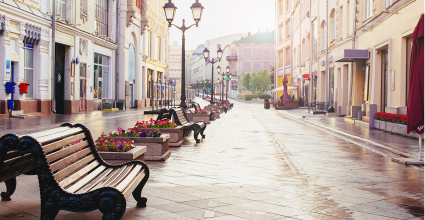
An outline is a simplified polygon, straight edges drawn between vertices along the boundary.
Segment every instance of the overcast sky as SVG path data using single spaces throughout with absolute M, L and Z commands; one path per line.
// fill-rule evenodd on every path
M 256 33 L 260 28 L 266 30 L 266 28 L 270 29 L 274 29 L 275 25 L 275 0 L 198 0 L 205 8 L 198 28 L 195 26 L 186 31 L 186 50 L 196 49 L 197 45 L 205 43 L 206 40 L 214 39 L 220 37 L 237 33 Z M 172 0 L 177 8 L 176 15 L 173 24 L 180 26 L 182 25 L 182 19 L 186 19 L 186 27 L 194 23 L 193 17 L 190 8 L 196 0 Z M 170 29 L 170 46 L 173 41 L 178 41 L 181 45 L 182 36 L 182 32 L 173 25 Z

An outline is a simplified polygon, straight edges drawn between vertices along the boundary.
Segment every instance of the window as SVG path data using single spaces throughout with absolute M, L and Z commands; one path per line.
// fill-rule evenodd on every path
M 342 24 L 344 24 L 344 22 L 343 22 L 345 18 L 343 15 L 343 6 L 340 7 L 340 12 L 339 16 L 340 14 L 339 23 L 339 37 L 343 37 L 344 36 L 343 33 L 343 28 L 344 28 Z M 347 28 L 349 27 L 344 27 Z
M 88 1 L 90 0 L 81 0 L 81 10 L 82 14 L 88 15 Z
M 283 51 L 279 51 L 279 68 L 283 67 L 284 63 L 283 64 L 284 59 L 283 55 Z
M 106 36 L 108 36 L 108 4 L 107 0 L 96 0 L 96 2 L 95 9 L 96 7 L 95 16 L 95 26 L 97 35 Z
M 148 77 L 147 75 L 148 79 L 147 92 L 147 98 L 151 98 L 153 97 L 152 84 L 152 80 L 153 70 L 149 69 L 148 70 Z
M 305 46 L 305 40 L 303 39 L 301 51 L 301 60 L 304 61 L 305 59 L 305 51 L 306 53 Z
M 147 42 L 148 48 L 147 46 L 148 52 L 148 56 L 151 57 L 151 34 L 148 30 L 147 34 L 148 40 L 147 38 Z
M 409 36 L 408 38 L 407 36 L 406 41 L 406 77 L 405 75 L 406 79 L 406 98 L 405 96 L 406 101 L 405 103 L 407 107 L 408 94 L 409 92 L 409 76 L 410 68 L 411 56 L 412 46 L 412 42 Z
M 393 0 L 385 0 L 385 8 L 386 8 L 390 7 L 393 3 Z
M 254 54 L 255 57 L 259 57 L 260 55 L 260 50 L 259 49 L 255 49 Z
M 365 19 L 367 19 L 372 16 L 373 12 L 372 10 L 373 4 L 373 0 L 365 0 L 365 17 L 366 15 Z
M 254 70 L 255 72 L 259 72 L 260 70 L 260 63 L 256 62 L 254 64 Z
M 331 15 L 332 19 L 332 29 L 331 38 L 332 40 L 335 39 L 336 35 L 335 36 L 336 32 L 336 26 L 335 17 L 335 13 L 334 13 Z
M 301 49 L 299 44 L 297 50 L 298 54 L 297 52 L 298 60 L 298 67 L 301 63 Z
M 159 37 L 157 37 L 157 60 L 160 61 L 161 57 L 161 38 Z
M 250 63 L 248 62 L 244 62 L 244 71 L 246 72 L 250 72 Z
M 95 53 L 94 56 L 94 98 L 97 99 L 108 98 L 109 90 L 108 91 L 109 79 L 109 58 L 105 56 L 98 54 Z
M 244 55 L 248 57 L 250 56 L 250 50 L 249 49 L 245 49 L 244 51 Z
M 57 18 L 65 20 L 66 16 L 66 1 L 64 0 L 56 0 L 56 14 Z
M 322 27 L 322 50 L 323 50 L 327 48 L 327 44 L 326 33 L 327 33 L 326 24 L 327 23 L 323 22 Z
M 284 33 L 283 28 L 283 24 L 280 24 L 279 27 L 279 42 L 282 42 L 283 40 Z
M 25 43 L 24 46 L 24 82 L 26 82 L 30 84 L 28 89 L 28 93 L 26 95 L 25 93 L 25 98 L 33 98 L 33 55 L 34 57 L 33 49 L 33 45 L 31 44 Z
M 285 66 L 290 65 L 290 50 L 291 49 L 287 48 L 285 50 Z
M 291 6 L 292 0 L 286 0 L 287 2 L 287 11 L 291 10 L 292 6 L 292 4 Z
M 287 21 L 286 22 L 286 38 L 289 38 L 291 35 L 291 29 L 290 20 L 289 20 Z

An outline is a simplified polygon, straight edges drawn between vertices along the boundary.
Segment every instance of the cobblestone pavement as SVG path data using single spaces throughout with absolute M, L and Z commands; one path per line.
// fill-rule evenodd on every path
M 389 161 L 390 159 L 311 127 L 285 117 L 272 110 L 264 110 L 261 106 L 235 102 L 235 108 L 206 127 L 206 139 L 197 145 L 192 136 L 186 137 L 183 147 L 171 148 L 171 157 L 165 162 L 147 162 L 151 172 L 151 176 L 142 193 L 148 198 L 147 208 L 136 208 L 135 200 L 131 197 L 127 201 L 127 210 L 123 219 L 309 219 L 424 219 L 424 172 Z M 150 115 L 143 116 L 141 111 L 129 111 L 124 114 L 99 112 L 69 116 L 41 116 L 36 122 L 26 119 L 15 123 L 16 119 L 0 121 L 0 129 L 10 126 L 10 131 L 16 131 L 20 128 L 40 130 L 39 126 L 45 128 L 67 121 L 74 123 L 83 122 L 92 130 L 93 136 L 97 136 L 103 131 L 110 131 L 119 127 L 129 127 L 134 125 L 135 121 L 150 118 Z M 38 219 L 40 211 L 38 182 L 36 176 L 22 176 L 18 177 L 17 191 L 10 202 L 0 202 L 0 219 Z M 86 213 L 76 213 L 61 211 L 56 219 L 101 219 L 101 213 L 97 211 Z M 29 123 L 31 128 L 25 128 L 24 122 Z M 0 183 L 0 191 L 4 190 L 4 185 Z M 198 100 L 204 106 L 206 102 Z

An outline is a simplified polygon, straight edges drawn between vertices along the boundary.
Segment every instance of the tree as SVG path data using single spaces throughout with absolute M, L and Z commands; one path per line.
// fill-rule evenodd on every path
M 258 72 L 253 75 L 255 75 L 254 79 L 255 91 L 260 92 L 265 92 L 269 90 L 270 90 L 272 84 L 271 83 L 271 79 L 270 75 L 266 69 L 263 69 Z
M 242 72 L 242 74 L 238 75 L 238 80 L 241 84 L 246 90 L 251 91 L 251 74 L 249 73 Z

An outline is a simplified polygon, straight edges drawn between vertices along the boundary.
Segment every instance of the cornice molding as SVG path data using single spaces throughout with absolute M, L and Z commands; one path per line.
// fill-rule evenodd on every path
M 61 32 L 75 36 L 78 36 L 89 40 L 93 43 L 98 45 L 103 46 L 109 49 L 116 50 L 118 46 L 117 44 L 116 44 L 100 38 L 82 30 L 77 29 L 70 26 L 65 25 L 59 22 L 57 22 L 56 30 Z

